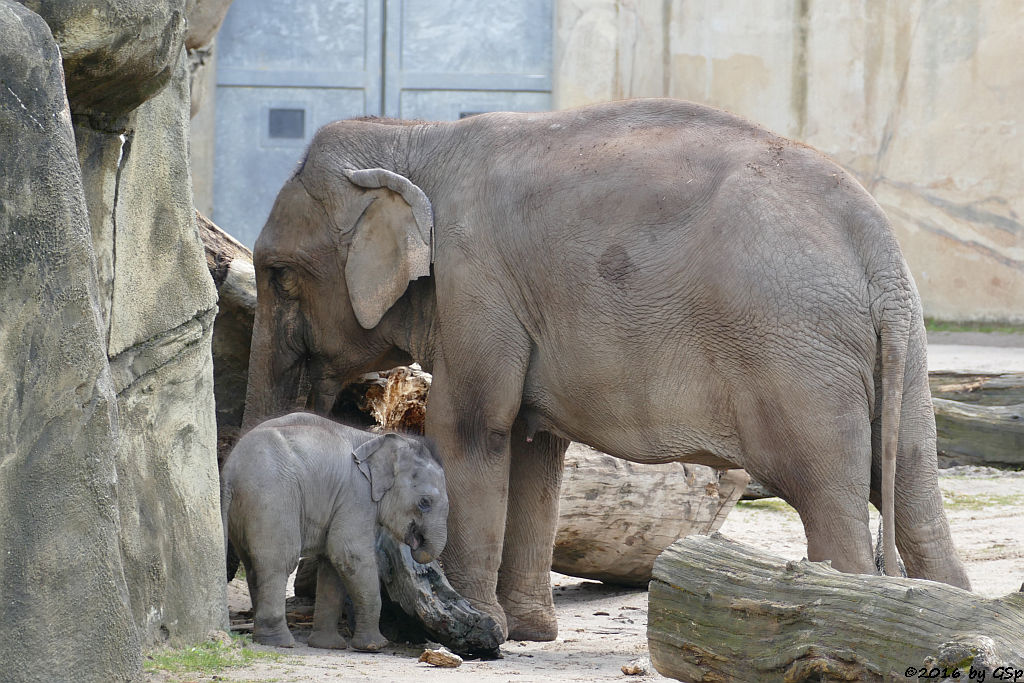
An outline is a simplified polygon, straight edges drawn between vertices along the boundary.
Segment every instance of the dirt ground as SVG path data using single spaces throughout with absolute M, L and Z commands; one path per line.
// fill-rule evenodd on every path
M 650 673 L 626 677 L 620 668 L 633 660 L 646 658 L 647 591 L 626 589 L 552 573 L 552 582 L 559 625 L 559 637 L 551 643 L 508 642 L 502 646 L 502 660 L 465 662 L 458 669 L 440 669 L 416 661 L 423 647 L 392 644 L 378 654 L 311 649 L 304 645 L 307 632 L 297 631 L 298 646 L 292 650 L 252 647 L 285 653 L 285 660 L 230 669 L 216 676 L 149 674 L 146 680 L 151 683 L 177 681 L 243 681 L 278 682 L 391 681 L 500 682 L 666 680 L 646 664 Z M 1024 474 L 978 468 L 957 468 L 940 472 L 940 485 L 955 541 L 976 593 L 995 598 L 1022 588 L 1024 576 Z M 724 535 L 788 559 L 800 560 L 805 554 L 805 537 L 796 512 L 778 498 L 739 503 L 720 530 Z M 986 335 L 976 340 L 966 335 L 939 334 L 930 339 L 929 362 L 931 370 L 1024 372 L 1024 335 L 1006 335 L 1007 340 Z M 244 580 L 236 579 L 229 587 L 230 609 L 239 610 L 249 606 Z M 877 514 L 873 514 L 872 529 L 877 528 Z
M 646 633 L 647 593 L 641 590 L 624 589 L 553 573 L 552 580 L 560 630 L 558 640 L 548 643 L 509 642 L 502 646 L 502 660 L 465 662 L 458 669 L 439 669 L 416 661 L 423 647 L 392 644 L 379 654 L 311 649 L 303 644 L 307 632 L 296 631 L 299 646 L 291 650 L 277 649 L 288 656 L 283 662 L 259 663 L 222 672 L 216 680 L 212 676 L 151 674 L 147 682 L 226 680 L 230 681 L 323 682 L 369 680 L 374 681 L 512 681 L 518 683 L 549 681 L 615 681 L 664 679 L 651 669 L 647 675 L 625 676 L 620 668 L 634 659 L 647 657 Z M 939 478 L 952 531 L 975 591 L 983 596 L 997 597 L 1022 588 L 1024 573 L 1024 474 L 982 469 L 955 468 Z M 721 531 L 727 536 L 788 559 L 801 559 L 805 552 L 805 538 L 796 512 L 778 499 L 743 502 L 730 514 Z M 236 610 L 249 606 L 244 580 L 236 579 L 229 588 L 231 609 Z

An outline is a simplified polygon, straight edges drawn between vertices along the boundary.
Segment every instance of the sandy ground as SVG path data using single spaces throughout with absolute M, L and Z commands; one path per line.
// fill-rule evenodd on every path
M 303 645 L 307 632 L 295 632 L 300 644 L 292 650 L 276 650 L 288 656 L 284 661 L 232 669 L 213 676 L 150 674 L 146 681 L 238 681 L 317 682 L 370 680 L 375 681 L 500 681 L 504 682 L 666 680 L 649 667 L 649 674 L 626 677 L 620 667 L 646 655 L 647 591 L 624 589 L 553 573 L 552 582 L 560 632 L 557 640 L 549 643 L 508 642 L 502 646 L 502 660 L 466 662 L 456 669 L 439 669 L 416 661 L 423 647 L 392 644 L 378 654 L 313 649 Z M 981 469 L 958 468 L 942 472 L 940 484 L 955 541 L 976 593 L 995 598 L 1022 588 L 1024 573 L 1024 474 Z M 806 551 L 804 533 L 795 511 L 777 499 L 741 503 L 730 514 L 721 530 L 726 536 L 788 559 L 802 559 Z M 1024 372 L 1024 335 L 1007 335 L 1009 339 L 987 335 L 977 338 L 941 334 L 932 340 L 929 365 L 932 370 L 990 372 Z M 236 579 L 229 588 L 231 610 L 247 608 L 248 597 L 244 582 Z M 877 529 L 877 513 L 871 527 Z

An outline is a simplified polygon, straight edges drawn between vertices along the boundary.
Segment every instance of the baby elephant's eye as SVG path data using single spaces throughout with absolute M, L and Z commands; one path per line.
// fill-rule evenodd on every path
M 429 498 L 424 497 L 419 500 L 418 505 L 419 510 L 423 512 L 428 512 L 431 508 L 431 502 Z

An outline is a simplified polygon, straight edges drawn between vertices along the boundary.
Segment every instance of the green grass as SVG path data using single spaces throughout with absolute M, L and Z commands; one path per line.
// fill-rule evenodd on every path
M 1014 334 L 1024 334 L 1024 325 L 1019 324 L 992 322 L 965 322 L 943 321 L 926 318 L 925 323 L 927 331 L 940 332 L 979 332 L 988 333 L 992 332 Z
M 254 649 L 250 647 L 252 643 L 250 636 L 232 635 L 230 644 L 213 641 L 208 641 L 192 647 L 155 651 L 148 654 L 144 662 L 144 670 L 150 673 L 165 671 L 173 674 L 196 673 L 211 675 L 220 673 L 231 668 L 247 666 L 257 661 L 283 662 L 288 660 L 287 656 L 274 652 Z
M 736 506 L 744 509 L 757 511 L 758 510 L 797 515 L 796 510 L 786 502 L 779 498 L 772 497 L 755 500 L 739 501 Z
M 987 494 L 973 495 L 962 494 L 942 489 L 944 507 L 948 510 L 982 510 L 994 506 L 1024 506 L 1024 497 L 1020 494 L 992 495 Z

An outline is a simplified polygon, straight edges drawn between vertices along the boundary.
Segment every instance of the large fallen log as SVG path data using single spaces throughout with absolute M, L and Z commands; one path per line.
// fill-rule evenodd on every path
M 686 537 L 670 546 L 656 561 L 649 594 L 648 642 L 652 663 L 661 674 L 684 681 L 866 681 L 957 678 L 974 680 L 984 670 L 987 680 L 1014 680 L 1014 671 L 1024 669 L 1024 593 L 1014 593 L 999 599 L 985 599 L 960 589 L 931 581 L 839 573 L 826 563 L 792 562 L 715 535 Z M 1009 679 L 995 678 L 1009 671 Z
M 566 454 L 552 569 L 565 574 L 624 585 L 647 586 L 655 559 L 666 547 L 677 539 L 692 534 L 708 534 L 718 529 L 745 489 L 749 476 L 742 470 L 718 471 L 705 466 L 677 463 L 658 465 L 641 465 L 614 458 L 581 444 L 573 443 Z
M 928 374 L 932 397 L 982 405 L 1011 405 L 1024 403 L 1024 373 L 993 374 L 970 374 L 935 372 Z
M 938 398 L 933 398 L 938 436 L 937 443 L 940 466 L 969 465 L 979 465 L 1017 469 L 1024 468 L 1024 403 L 1013 405 L 979 405 Z
M 206 254 L 208 268 L 218 292 L 218 312 L 215 318 L 212 339 L 214 386 L 218 435 L 218 462 L 221 466 L 238 438 L 243 416 L 247 383 L 249 358 L 256 299 L 255 273 L 252 264 L 252 254 L 248 249 L 197 211 L 197 223 Z

